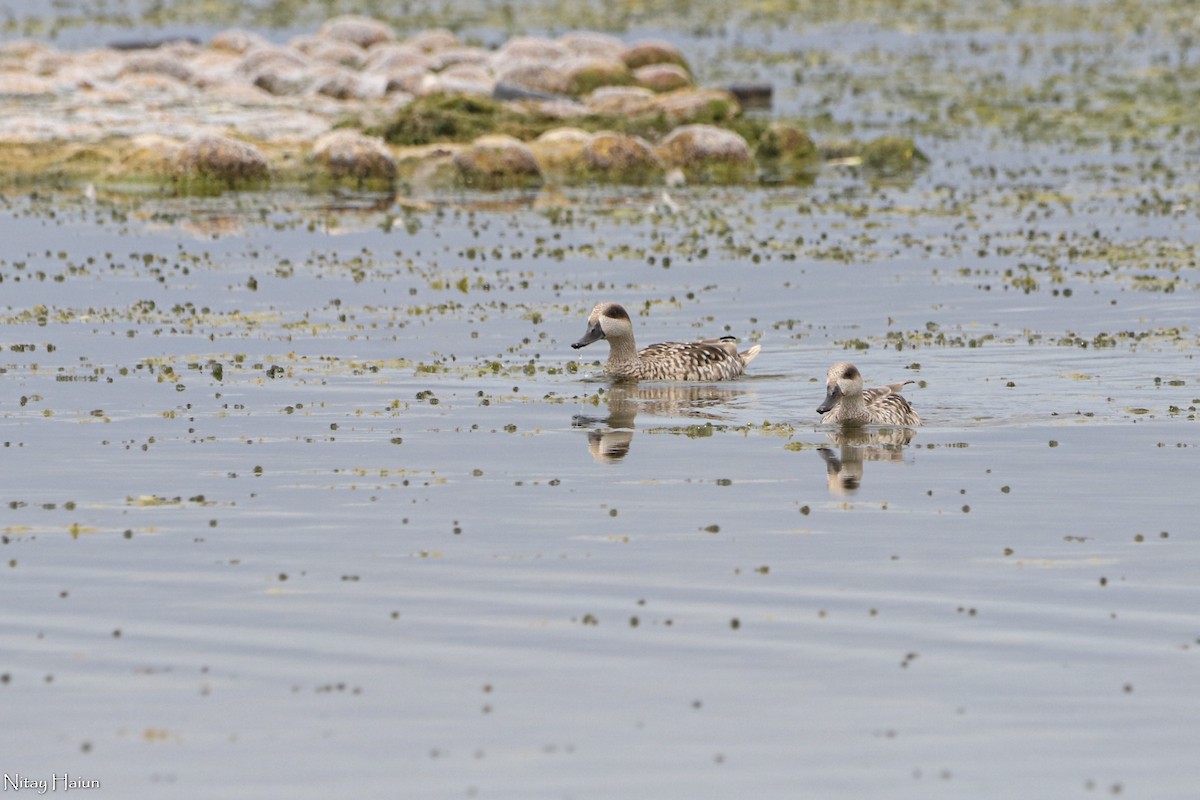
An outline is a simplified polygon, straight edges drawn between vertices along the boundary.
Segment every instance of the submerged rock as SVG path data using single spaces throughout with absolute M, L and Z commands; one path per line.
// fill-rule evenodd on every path
M 680 50 L 674 45 L 664 40 L 652 39 L 637 42 L 626 48 L 622 55 L 624 62 L 632 70 L 649 65 L 674 63 L 688 70 L 688 65 Z
M 266 158 L 256 147 L 227 137 L 207 134 L 194 137 L 180 148 L 175 159 L 176 174 L 182 178 L 216 182 L 232 187 L 258 183 L 269 179 L 270 168 Z
M 910 137 L 884 136 L 866 143 L 862 149 L 862 162 L 864 167 L 886 174 L 892 174 L 913 169 L 915 167 L 928 163 L 929 159 L 916 146 Z
M 587 169 L 606 180 L 625 183 L 648 183 L 660 180 L 665 170 L 665 165 L 650 143 L 640 137 L 610 132 L 600 132 L 591 138 L 582 149 L 582 156 Z
M 665 92 L 692 86 L 692 80 L 690 74 L 682 67 L 676 64 L 653 64 L 637 68 L 633 71 L 632 76 L 637 85 L 642 86 L 657 92 Z
M 515 137 L 503 135 L 489 135 L 478 138 L 469 146 L 454 156 L 454 163 L 464 184 L 471 187 L 483 188 L 524 187 L 540 185 L 542 181 L 542 173 L 531 149 Z
M 590 31 L 566 32 L 556 41 L 572 55 L 583 55 L 600 57 L 610 59 L 623 60 L 623 54 L 626 49 L 625 43 L 615 36 Z
M 608 116 L 638 116 L 648 112 L 652 109 L 656 93 L 644 87 L 622 86 L 609 86 L 596 89 L 584 100 L 587 110 L 592 114 Z
M 373 180 L 391 182 L 397 177 L 397 167 L 395 159 L 381 139 L 366 136 L 356 131 L 340 130 L 322 136 L 314 142 L 311 157 L 314 162 L 324 168 L 329 177 L 335 180 L 349 179 L 361 183 Z
M 318 36 L 328 39 L 352 43 L 363 49 L 369 48 L 379 43 L 395 41 L 395 32 L 387 24 L 369 17 L 352 15 L 345 15 L 328 20 L 319 29 Z
M 529 144 L 544 174 L 551 173 L 564 177 L 581 172 L 584 168 L 584 149 L 593 138 L 593 134 L 579 128 L 563 127 L 546 131 Z
M 633 78 L 625 64 L 619 59 L 597 56 L 577 56 L 565 60 L 559 67 L 565 81 L 565 92 L 573 96 L 585 95 L 602 86 L 622 85 L 631 83 Z
M 723 183 L 742 181 L 749 175 L 752 161 L 749 145 L 743 137 L 735 132 L 709 125 L 695 124 L 676 128 L 659 144 L 658 153 L 668 164 L 679 167 L 690 178 L 699 178 Z
M 661 113 L 671 124 L 694 123 L 713 123 L 728 122 L 741 114 L 740 104 L 729 91 L 721 89 L 689 89 L 679 90 L 656 96 L 651 105 L 653 111 Z

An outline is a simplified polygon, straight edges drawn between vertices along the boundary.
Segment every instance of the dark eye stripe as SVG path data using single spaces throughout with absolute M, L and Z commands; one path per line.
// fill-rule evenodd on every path
M 618 320 L 628 320 L 630 319 L 626 311 L 622 306 L 615 304 L 611 304 L 606 306 L 602 313 L 605 317 Z

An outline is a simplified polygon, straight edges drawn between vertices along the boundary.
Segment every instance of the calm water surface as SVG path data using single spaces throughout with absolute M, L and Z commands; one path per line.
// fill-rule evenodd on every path
M 0 697 L 0 766 L 9 778 L 99 780 L 104 797 L 859 798 L 1194 798 L 1199 730 L 1200 554 L 1195 497 L 1200 441 L 1194 152 L 1172 139 L 1165 158 L 1144 142 L 1075 148 L 999 143 L 970 134 L 924 143 L 933 163 L 911 181 L 881 183 L 831 167 L 809 188 L 543 191 L 535 194 L 380 197 L 254 194 L 202 200 L 42 191 L 0 198 Z M 596 376 L 606 345 L 570 350 L 597 300 L 625 303 L 641 344 L 730 333 L 764 348 L 744 379 L 724 384 L 612 386 Z M 817 424 L 826 368 L 849 358 L 875 383 L 906 380 L 925 427 L 849 437 Z M 830 101 L 812 79 L 780 92 L 780 103 L 887 127 L 887 104 L 849 91 Z M 854 53 L 912 47 L 918 36 L 847 37 Z M 1112 49 L 1117 63 L 1156 64 L 1149 35 Z M 989 41 L 950 34 L 936 58 L 969 60 Z M 1067 51 L 1032 48 L 1032 67 L 1013 45 L 1012 61 L 1034 72 Z
M 1026 237 L 1018 218 L 965 229 L 899 209 L 930 202 L 927 183 L 859 194 L 852 177 L 834 175 L 808 192 L 699 189 L 676 193 L 677 213 L 655 212 L 656 192 L 441 198 L 419 213 L 266 195 L 261 219 L 222 199 L 149 203 L 156 213 L 132 213 L 116 199 L 10 198 L 4 212 L 2 410 L 4 461 L 3 675 L 5 768 L 35 777 L 67 771 L 122 796 L 319 797 L 342 780 L 355 792 L 420 797 L 790 796 L 1185 797 L 1195 784 L 1197 586 L 1194 264 L 1177 270 L 1178 291 L 1139 291 L 1117 270 L 1079 259 L 1058 285 L 1024 293 L 1002 277 L 1023 256 L 967 256 L 981 242 Z M 626 302 L 642 342 L 729 332 L 764 345 L 747 378 L 729 384 L 612 386 L 594 377 L 603 349 L 569 350 L 595 299 Z M 879 383 L 906 378 L 927 426 L 848 439 L 816 423 L 825 367 L 848 357 Z M 869 226 L 836 208 L 849 195 L 872 207 Z M 1162 237 L 1191 244 L 1188 221 L 1165 218 Z M 1131 336 L 1097 348 L 1075 342 L 1122 330 Z M 1089 234 L 1094 220 L 1073 219 L 1065 235 Z

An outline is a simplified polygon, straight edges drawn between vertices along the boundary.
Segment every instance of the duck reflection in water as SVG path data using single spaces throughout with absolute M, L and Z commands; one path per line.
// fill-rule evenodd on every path
M 828 438 L 838 449 L 837 453 L 830 447 L 819 447 L 818 451 L 825 463 L 830 494 L 834 496 L 846 496 L 855 493 L 862 483 L 865 461 L 903 462 L 903 450 L 915 436 L 915 431 L 909 428 L 875 430 L 860 428 L 844 428 L 827 434 Z
M 722 409 L 750 392 L 727 385 L 611 383 L 600 393 L 600 401 L 607 406 L 607 415 L 577 414 L 572 420 L 573 427 L 587 429 L 588 449 L 594 460 L 607 463 L 619 461 L 630 452 L 637 414 L 666 417 L 681 417 L 706 423 L 725 421 L 730 418 Z M 689 435 L 696 427 L 692 424 L 654 426 L 649 431 Z

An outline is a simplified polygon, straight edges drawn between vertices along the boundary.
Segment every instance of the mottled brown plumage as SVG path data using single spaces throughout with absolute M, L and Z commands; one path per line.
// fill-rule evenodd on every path
M 840 362 L 829 369 L 827 375 L 827 393 L 824 401 L 816 410 L 824 415 L 821 422 L 846 426 L 881 425 L 918 426 L 922 423 L 920 417 L 905 398 L 898 393 L 913 380 L 864 389 L 861 374 L 852 363 Z
M 629 380 L 690 380 L 705 381 L 730 379 L 739 376 L 760 351 L 760 345 L 755 345 L 741 353 L 732 339 L 713 339 L 691 342 L 669 342 L 654 344 L 637 351 L 630 317 L 623 307 L 616 303 L 604 302 L 596 305 L 589 315 L 586 334 L 571 347 L 579 349 L 600 339 L 607 339 L 611 352 L 604 368 L 604 374 L 613 378 Z

